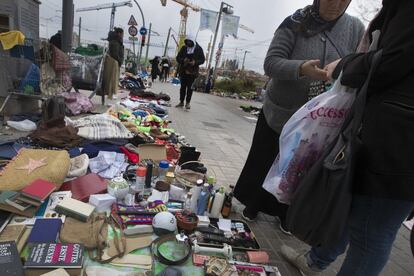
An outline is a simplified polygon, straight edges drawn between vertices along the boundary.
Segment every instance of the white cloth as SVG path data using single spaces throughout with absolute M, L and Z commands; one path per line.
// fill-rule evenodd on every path
M 117 176 L 124 170 L 127 165 L 125 162 L 125 155 L 120 153 L 112 152 L 100 151 L 97 157 L 90 159 L 89 166 L 91 172 L 95 173 L 106 179 L 111 179 Z

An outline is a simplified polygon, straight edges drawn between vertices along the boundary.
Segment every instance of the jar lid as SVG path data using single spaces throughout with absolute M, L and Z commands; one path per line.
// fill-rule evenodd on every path
M 136 175 L 139 177 L 145 177 L 146 175 L 147 170 L 146 167 L 138 167 L 136 171 Z
M 159 163 L 159 167 L 163 169 L 168 169 L 169 167 L 169 162 L 164 160 Z

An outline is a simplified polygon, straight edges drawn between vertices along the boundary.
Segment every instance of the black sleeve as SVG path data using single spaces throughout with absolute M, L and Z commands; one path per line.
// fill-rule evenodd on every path
M 186 48 L 184 45 L 180 50 L 176 58 L 177 63 L 182 64 L 184 63 L 185 56 L 185 52 Z
M 197 48 L 197 55 L 195 55 L 195 65 L 199 66 L 200 65 L 204 64 L 205 60 L 205 56 L 203 50 L 199 45 Z
M 381 36 L 381 43 L 383 52 L 381 61 L 373 75 L 370 84 L 370 88 L 381 88 L 381 90 L 392 85 L 414 71 L 414 25 L 411 21 L 414 10 L 414 1 L 407 0 L 400 2 L 399 7 L 395 15 L 391 20 L 386 30 Z M 364 54 L 352 54 L 344 58 L 338 66 L 334 75 L 339 75 L 338 71 L 343 70 L 341 84 L 355 88 L 361 87 L 367 77 L 372 59 L 376 52 L 372 51 Z

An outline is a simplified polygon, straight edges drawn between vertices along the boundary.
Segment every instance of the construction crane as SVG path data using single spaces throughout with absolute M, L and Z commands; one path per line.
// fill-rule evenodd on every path
M 196 12 L 202 11 L 200 7 L 193 4 L 186 0 L 170 0 L 172 1 L 183 6 L 183 8 L 180 12 L 181 18 L 179 30 L 179 44 L 178 50 L 184 43 L 186 36 L 188 14 L 189 12 L 188 10 L 189 8 Z M 161 2 L 162 6 L 166 6 L 167 2 L 167 0 L 161 0 Z
M 132 7 L 132 4 L 130 0 L 128 1 L 119 2 L 115 3 L 111 3 L 103 4 L 95 6 L 82 8 L 77 9 L 76 12 L 80 12 L 96 10 L 108 9 L 112 9 L 111 11 L 110 26 L 109 31 L 113 30 L 115 17 L 116 8 L 125 6 Z

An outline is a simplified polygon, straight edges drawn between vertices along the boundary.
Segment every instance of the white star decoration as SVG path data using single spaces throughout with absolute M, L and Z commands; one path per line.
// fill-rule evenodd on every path
M 44 162 L 46 159 L 46 157 L 43 158 L 39 160 L 34 160 L 36 159 L 29 158 L 28 164 L 20 167 L 18 167 L 15 169 L 22 170 L 28 170 L 28 174 L 32 173 L 32 172 L 38 168 L 42 167 L 48 164 L 45 162 Z

